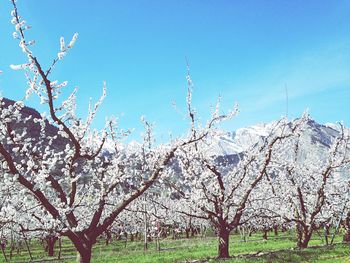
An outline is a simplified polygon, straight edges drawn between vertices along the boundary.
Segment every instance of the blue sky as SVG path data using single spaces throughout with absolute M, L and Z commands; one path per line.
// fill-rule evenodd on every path
M 276 119 L 286 113 L 285 86 L 289 94 L 289 114 L 291 118 L 298 117 L 307 107 L 313 118 L 322 123 L 342 120 L 350 126 L 350 1 L 260 0 L 231 1 L 227 0 L 117 0 L 96 1 L 68 0 L 54 1 L 34 0 L 30 1 L 18 0 L 20 14 L 32 27 L 27 36 L 36 40 L 35 52 L 44 65 L 48 65 L 59 51 L 59 38 L 63 35 L 68 42 L 75 32 L 80 33 L 75 47 L 55 69 L 52 79 L 69 80 L 68 90 L 79 86 L 78 101 L 78 111 L 83 117 L 90 97 L 97 100 L 101 92 L 103 80 L 107 81 L 107 97 L 94 125 L 102 128 L 105 116 L 121 116 L 121 127 L 126 128 L 135 128 L 137 135 L 140 131 L 140 115 L 155 123 L 157 136 L 161 138 L 167 137 L 168 131 L 178 134 L 184 132 L 187 124 L 182 115 L 186 94 L 186 56 L 189 60 L 194 84 L 194 104 L 202 121 L 208 117 L 209 107 L 214 104 L 218 96 L 222 95 L 222 109 L 226 110 L 238 102 L 240 113 L 235 119 L 222 126 L 228 130 Z M 13 28 L 10 22 L 10 1 L 3 1 L 0 10 L 0 68 L 3 72 L 0 76 L 0 89 L 3 96 L 15 99 L 23 98 L 26 82 L 22 72 L 12 72 L 8 65 L 25 62 L 25 58 L 12 37 Z M 44 110 L 33 98 L 28 105 Z M 180 112 L 175 111 L 171 105 L 175 100 Z

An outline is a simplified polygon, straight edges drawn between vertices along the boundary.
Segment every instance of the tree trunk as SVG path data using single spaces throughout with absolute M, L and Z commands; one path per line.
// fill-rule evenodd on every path
M 302 241 L 303 237 L 303 233 L 301 224 L 299 223 L 296 224 L 297 240 L 297 247 L 300 248 L 301 248 Z
M 343 241 L 348 242 L 350 242 L 350 211 L 349 213 L 348 211 L 347 216 L 345 220 L 345 227 L 347 231 L 343 238 Z
M 298 248 L 303 249 L 303 248 L 307 248 L 312 235 L 313 230 L 312 227 L 302 226 L 301 224 L 297 224 L 297 234 L 298 240 L 297 244 Z
M 51 257 L 54 256 L 54 252 L 55 244 L 58 239 L 58 238 L 54 236 L 50 236 L 46 238 L 47 246 L 48 257 L 49 256 Z
M 350 217 L 348 222 L 348 218 L 345 220 L 347 221 L 346 224 L 346 230 L 347 230 L 343 238 L 343 241 L 346 242 L 350 242 Z M 348 224 L 349 222 L 349 226 Z
M 176 240 L 176 233 L 174 227 L 172 230 L 172 239 L 175 240 Z
M 229 237 L 230 231 L 225 228 L 221 228 L 223 229 L 219 229 L 218 234 L 218 243 L 219 241 L 218 250 L 218 258 L 229 258 Z
M 159 233 L 158 234 L 156 237 L 156 250 L 159 251 L 161 250 L 160 246 L 160 242 Z
M 3 256 L 5 260 L 5 262 L 9 262 L 8 261 L 5 251 L 5 243 L 3 240 L 0 244 Z
M 17 243 L 17 255 L 21 254 L 20 253 L 21 248 L 22 250 L 22 242 L 19 240 Z
M 143 216 L 144 224 L 144 251 L 147 251 L 148 249 L 148 223 L 147 212 L 146 199 L 146 195 L 144 195 L 144 208 L 143 206 L 144 210 Z
M 59 261 L 61 259 L 62 249 L 62 240 L 60 236 L 59 238 L 58 242 L 59 240 L 59 246 L 58 257 Z
M 91 261 L 92 249 L 93 246 L 96 242 L 96 236 L 94 236 L 95 230 L 97 229 L 88 229 L 92 232 L 88 233 L 87 231 L 85 232 L 81 232 L 75 233 L 71 232 L 69 236 L 68 236 L 74 245 L 77 251 L 77 255 L 76 260 L 77 263 L 90 263 Z
M 326 244 L 327 245 L 329 245 L 329 241 L 330 229 L 330 225 L 326 225 L 328 224 L 324 225 L 324 236 Z
M 11 239 L 10 243 L 11 241 L 10 246 L 10 260 L 12 260 L 12 258 L 14 247 L 13 231 L 13 230 L 11 227 Z
M 263 239 L 266 240 L 268 239 L 268 231 L 269 230 L 265 229 L 263 231 Z
M 112 239 L 112 235 L 110 231 L 106 230 L 108 231 L 105 231 L 106 237 L 105 244 L 107 247 L 110 243 Z
M 33 261 L 33 259 L 29 244 L 28 243 L 27 239 L 22 229 L 22 233 L 27 249 L 27 250 L 29 254 L 31 261 Z
M 302 240 L 300 248 L 307 248 L 308 246 L 308 244 L 311 238 L 311 234 L 310 233 L 306 235 L 305 235 L 303 240 Z
M 194 237 L 197 232 L 196 228 L 197 227 L 191 226 L 190 230 L 191 228 L 191 237 Z
M 343 241 L 346 242 L 350 242 L 350 230 L 349 228 L 343 238 Z
M 189 239 L 190 235 L 190 229 L 189 228 L 185 228 L 185 230 L 186 238 Z
M 202 223 L 200 226 L 200 230 L 201 238 L 204 238 L 206 233 L 206 229 L 204 225 L 203 227 Z
M 78 250 L 76 261 L 78 263 L 90 263 L 91 261 L 92 247 L 88 247 L 83 250 L 79 251 Z

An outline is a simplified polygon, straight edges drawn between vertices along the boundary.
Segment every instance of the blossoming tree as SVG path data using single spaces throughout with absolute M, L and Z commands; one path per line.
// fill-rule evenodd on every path
M 133 152 L 123 150 L 121 142 L 128 132 L 118 129 L 117 124 L 113 119 L 107 120 L 105 129 L 98 131 L 92 129 L 91 124 L 106 94 L 106 90 L 104 86 L 102 96 L 94 105 L 90 103 L 86 119 L 83 120 L 76 115 L 76 89 L 65 101 L 60 98 L 62 89 L 67 86 L 67 82 L 51 81 L 51 74 L 56 64 L 60 62 L 73 47 L 79 34 L 74 34 L 72 40 L 66 45 L 64 38 L 60 38 L 60 50 L 50 66 L 45 68 L 30 47 L 36 42 L 27 40 L 26 33 L 31 27 L 19 15 L 16 0 L 12 0 L 13 9 L 11 13 L 15 31 L 12 36 L 19 41 L 19 45 L 26 57 L 26 62 L 10 67 L 15 70 L 23 70 L 28 84 L 25 99 L 33 94 L 37 95 L 48 111 L 48 115 L 36 113 L 29 115 L 23 101 L 9 101 L 2 98 L 0 106 L 0 159 L 3 173 L 2 178 L 10 183 L 18 186 L 27 203 L 33 207 L 38 204 L 39 208 L 29 215 L 33 217 L 43 217 L 54 226 L 57 233 L 70 239 L 78 251 L 78 261 L 90 263 L 92 247 L 96 242 L 97 238 L 103 234 L 125 208 L 150 188 L 162 175 L 177 151 L 187 145 L 203 139 L 211 128 L 218 122 L 231 117 L 233 114 L 223 115 L 216 112 L 204 127 L 191 126 L 188 136 L 171 142 L 167 145 L 159 145 L 155 147 L 144 147 L 142 152 L 137 151 Z M 151 145 L 150 136 L 145 136 L 143 145 Z M 151 126 L 145 121 L 146 134 L 151 134 Z M 188 91 L 188 108 L 190 108 L 192 91 Z M 192 111 L 188 111 L 192 125 L 195 117 Z M 113 147 L 110 151 L 105 149 L 106 142 Z
M 323 226 L 332 222 L 338 221 L 344 207 L 344 196 L 340 195 L 340 190 L 344 183 L 348 182 L 348 174 L 341 170 L 349 164 L 350 158 L 348 154 L 349 142 L 349 135 L 347 130 L 341 125 L 338 133 L 336 133 L 329 147 L 322 144 L 322 141 L 307 141 L 312 139 L 303 128 L 294 136 L 285 141 L 283 154 L 274 156 L 275 165 L 278 169 L 277 175 L 273 180 L 273 193 L 276 198 L 270 197 L 270 206 L 279 207 L 276 211 L 285 221 L 294 223 L 297 231 L 297 246 L 300 248 L 306 248 L 312 236 L 313 232 Z
M 229 236 L 231 231 L 241 225 L 249 221 L 251 217 L 264 212 L 264 206 L 254 206 L 254 202 L 261 202 L 259 193 L 267 192 L 268 183 L 261 183 L 268 180 L 267 170 L 272 160 L 272 156 L 274 152 L 279 152 L 280 147 L 284 140 L 292 136 L 299 127 L 304 118 L 289 124 L 284 118 L 279 121 L 269 136 L 262 138 L 256 145 L 252 145 L 248 150 L 238 155 L 237 163 L 231 164 L 227 161 L 219 162 L 218 156 L 213 156 L 208 153 L 207 148 L 210 143 L 210 136 L 194 144 L 186 146 L 183 150 L 178 152 L 177 157 L 180 161 L 182 170 L 180 177 L 182 179 L 177 181 L 176 189 L 181 189 L 180 193 L 187 204 L 192 209 L 186 211 L 181 209 L 177 212 L 190 216 L 208 220 L 216 230 L 218 238 L 218 258 L 229 258 Z

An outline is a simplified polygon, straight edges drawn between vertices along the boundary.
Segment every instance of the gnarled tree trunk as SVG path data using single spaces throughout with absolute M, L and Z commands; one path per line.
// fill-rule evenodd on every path
M 347 231 L 346 232 L 343 238 L 343 241 L 348 242 L 350 242 L 350 210 L 347 214 L 347 216 L 345 220 L 345 227 Z
M 268 229 L 264 228 L 263 231 L 263 238 L 264 240 L 268 240 Z
M 297 236 L 298 240 L 297 244 L 298 248 L 303 249 L 303 248 L 307 248 L 313 232 L 313 228 L 311 227 L 301 225 L 303 224 L 298 223 L 297 226 Z
M 45 238 L 46 242 L 46 250 L 48 254 L 48 256 L 52 257 L 53 255 L 54 257 L 54 252 L 55 244 L 58 239 L 58 237 L 54 236 L 49 236 Z
M 90 232 L 80 232 L 76 233 L 70 232 L 68 236 L 73 243 L 77 251 L 77 255 L 76 262 L 79 263 L 89 263 L 91 262 L 92 250 L 93 245 L 96 243 L 96 228 L 92 228 L 91 227 Z
M 218 234 L 219 243 L 218 246 L 218 258 L 229 258 L 229 237 L 230 231 L 225 227 L 223 227 L 219 229 Z
M 278 236 L 278 225 L 274 225 L 273 227 L 274 235 L 277 236 Z
M 78 263 L 90 263 L 91 261 L 92 250 L 92 246 L 88 246 L 90 247 L 84 247 L 84 249 L 82 249 L 78 250 L 76 261 Z

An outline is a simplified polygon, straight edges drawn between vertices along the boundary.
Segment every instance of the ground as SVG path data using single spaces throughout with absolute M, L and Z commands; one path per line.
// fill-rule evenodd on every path
M 276 237 L 271 233 L 267 241 L 262 240 L 261 234 L 256 234 L 249 238 L 247 242 L 242 241 L 242 238 L 237 234 L 230 237 L 230 252 L 233 258 L 223 261 L 216 260 L 217 250 L 217 239 L 214 237 L 197 237 L 189 239 L 163 239 L 161 242 L 161 251 L 156 251 L 154 242 L 150 243 L 148 252 L 143 252 L 143 245 L 141 241 L 127 242 L 125 240 L 113 242 L 107 246 L 101 241 L 94 247 L 92 262 L 128 262 L 136 263 L 157 262 L 161 263 L 172 262 L 222 262 L 226 263 L 257 262 L 322 262 L 326 263 L 346 262 L 350 262 L 350 244 L 341 243 L 341 236 L 336 238 L 336 244 L 332 246 L 325 246 L 321 236 L 315 236 L 310 244 L 311 248 L 303 250 L 295 249 L 295 240 L 291 237 L 291 233 L 280 234 Z M 62 258 L 65 258 L 59 262 L 75 262 L 75 250 L 68 240 L 63 240 L 62 249 Z M 35 241 L 31 241 L 30 248 L 34 260 L 42 263 L 44 259 L 50 259 L 45 255 L 42 245 Z M 29 254 L 24 244 L 18 255 L 17 251 L 13 251 L 12 259 L 8 262 L 29 262 Z M 9 247 L 6 251 L 9 260 Z M 51 257 L 51 262 L 58 262 Z M 5 262 L 2 256 L 0 262 Z

